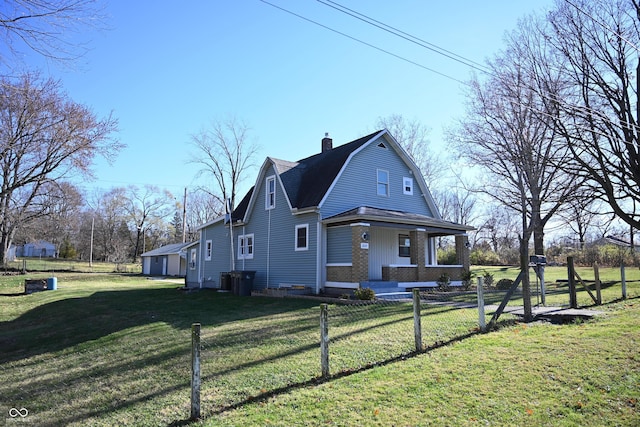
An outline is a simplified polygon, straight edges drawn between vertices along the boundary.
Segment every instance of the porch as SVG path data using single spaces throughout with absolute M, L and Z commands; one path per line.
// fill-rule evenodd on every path
M 471 227 L 419 215 L 364 207 L 329 219 L 325 221 L 327 233 L 327 261 L 325 265 L 325 288 L 353 289 L 377 282 L 397 283 L 398 288 L 435 287 L 439 278 L 445 274 L 449 277 L 451 285 L 461 284 L 464 272 L 469 270 L 469 252 L 466 232 L 473 229 Z M 438 265 L 437 260 L 436 239 L 442 236 L 453 236 L 455 240 L 456 265 Z

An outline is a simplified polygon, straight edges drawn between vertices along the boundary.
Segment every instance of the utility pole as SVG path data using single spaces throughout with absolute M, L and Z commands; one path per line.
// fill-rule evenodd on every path
M 187 189 L 185 186 L 184 192 L 183 205 L 182 226 L 182 243 L 186 243 L 186 213 L 187 193 Z

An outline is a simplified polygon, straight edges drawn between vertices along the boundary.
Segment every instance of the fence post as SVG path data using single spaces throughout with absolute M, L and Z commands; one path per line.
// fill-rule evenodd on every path
M 575 270 L 573 257 L 567 257 L 568 281 L 569 293 L 570 307 L 576 309 L 574 308 L 578 308 L 576 291 L 575 276 Z
M 191 419 L 196 420 L 200 418 L 201 411 L 200 402 L 201 374 L 200 376 L 200 360 L 201 350 L 200 339 L 201 323 L 194 323 L 192 326 L 192 366 L 191 389 Z
M 622 293 L 622 299 L 627 299 L 626 279 L 625 268 L 625 266 L 623 262 L 621 265 L 621 273 Z
M 486 326 L 485 311 L 484 302 L 483 281 L 483 277 L 477 277 L 477 296 L 479 327 L 480 331 L 485 332 L 486 330 Z
M 418 288 L 414 288 L 412 292 L 413 292 L 413 300 L 414 328 L 414 332 L 415 346 L 416 352 L 422 352 L 423 350 L 422 338 L 421 325 L 421 314 L 420 291 Z
M 330 375 L 329 360 L 329 335 L 328 308 L 328 304 L 324 303 L 320 305 L 320 324 L 321 340 L 320 344 L 321 348 L 321 361 L 322 377 L 326 378 Z
M 597 298 L 596 304 L 601 306 L 602 302 L 601 289 L 601 284 L 599 272 L 599 266 L 596 261 L 593 266 L 594 270 L 595 283 L 596 291 L 596 300 Z

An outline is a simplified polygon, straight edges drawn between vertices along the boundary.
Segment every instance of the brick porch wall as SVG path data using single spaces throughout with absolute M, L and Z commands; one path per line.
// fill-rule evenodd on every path
M 330 265 L 326 267 L 327 281 L 336 282 L 351 282 L 352 276 L 352 266 L 330 266 Z
M 418 272 L 419 270 L 417 266 L 382 266 L 382 280 L 387 281 L 409 282 L 413 282 L 418 281 Z

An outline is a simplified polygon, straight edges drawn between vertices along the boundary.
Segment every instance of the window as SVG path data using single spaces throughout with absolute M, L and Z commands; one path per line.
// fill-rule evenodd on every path
M 295 250 L 297 251 L 308 250 L 308 236 L 309 224 L 304 224 L 302 225 L 297 225 L 295 228 Z
M 377 194 L 381 196 L 389 196 L 389 175 L 388 171 L 379 169 L 377 171 Z
M 254 234 L 249 234 L 247 235 L 242 235 L 238 236 L 238 259 L 252 259 L 254 252 Z
M 265 209 L 273 209 L 275 206 L 275 195 L 276 187 L 275 176 L 271 176 L 266 178 L 265 194 Z
M 197 252 L 195 248 L 193 249 L 191 249 L 190 256 L 190 260 L 189 265 L 190 269 L 194 270 L 196 266 Z
M 413 179 L 408 177 L 404 177 L 403 180 L 403 194 L 408 195 L 413 195 Z
M 408 235 L 399 234 L 399 257 L 410 257 L 410 239 Z
M 205 255 L 205 259 L 206 261 L 210 261 L 212 258 L 212 240 L 207 240 L 206 243 Z

